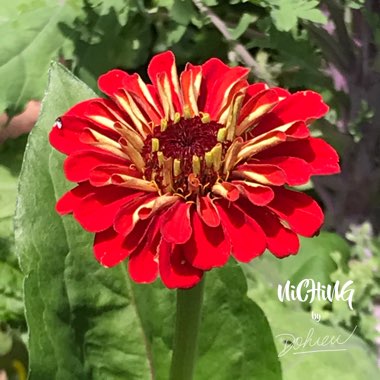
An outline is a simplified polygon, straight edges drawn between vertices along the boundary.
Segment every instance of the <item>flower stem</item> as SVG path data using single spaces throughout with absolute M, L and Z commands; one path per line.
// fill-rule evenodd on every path
M 196 362 L 197 352 L 197 343 L 201 316 L 201 312 L 203 300 L 204 279 L 199 284 L 192 288 L 187 290 L 177 289 L 177 307 L 174 339 L 173 352 L 170 375 L 170 380 L 192 380 Z

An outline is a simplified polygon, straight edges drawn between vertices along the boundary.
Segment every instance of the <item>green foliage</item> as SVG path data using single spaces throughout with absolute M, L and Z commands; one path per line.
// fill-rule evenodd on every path
M 347 238 L 354 244 L 351 249 L 350 259 L 348 265 L 344 264 L 340 253 L 336 251 L 332 251 L 331 256 L 337 263 L 337 269 L 331 275 L 331 280 L 334 282 L 338 281 L 344 283 L 351 280 L 354 284 L 355 294 L 353 306 L 354 310 L 350 311 L 346 304 L 334 300 L 332 304 L 321 302 L 313 305 L 313 310 L 320 313 L 326 319 L 336 326 L 340 325 L 349 330 L 357 326 L 357 333 L 369 342 L 374 341 L 379 334 L 376 331 L 376 327 L 377 321 L 374 315 L 374 303 L 380 292 L 380 238 L 374 238 L 372 229 L 370 223 L 366 223 L 360 226 L 352 227 L 350 232 L 347 233 Z
M 280 31 L 289 31 L 295 27 L 299 20 L 304 20 L 323 24 L 327 22 L 327 18 L 323 14 L 319 8 L 319 1 L 315 0 L 263 0 L 264 4 L 270 7 L 270 14 L 276 27 Z
M 9 141 L 0 147 L 0 322 L 5 323 L 10 323 L 15 326 L 23 325 L 24 318 L 22 288 L 22 275 L 18 268 L 17 260 L 14 251 L 13 220 L 16 204 L 18 174 L 21 167 L 22 156 L 25 145 L 25 139 L 21 138 L 14 141 Z
M 0 147 L 0 322 L 6 322 L 7 331 L 0 334 L 0 367 L 9 366 L 14 357 L 26 362 L 18 330 L 8 330 L 9 325 L 25 332 L 22 288 L 23 274 L 27 317 L 30 329 L 31 380 L 105 378 L 166 379 L 171 353 L 174 302 L 175 294 L 158 285 L 140 287 L 130 283 L 122 268 L 102 269 L 91 255 L 92 237 L 81 230 L 71 217 L 59 218 L 54 211 L 55 200 L 68 188 L 62 174 L 62 157 L 48 146 L 47 133 L 55 118 L 75 102 L 93 96 L 93 92 L 59 66 L 54 64 L 47 96 L 38 126 L 31 136 L 21 182 L 21 193 L 17 216 L 17 248 L 22 266 L 22 275 L 15 255 L 13 225 L 18 175 L 26 140 L 8 141 Z M 191 0 L 70 0 L 53 2 L 49 0 L 0 0 L 1 13 L 0 20 L 0 113 L 5 111 L 12 116 L 21 111 L 30 99 L 42 99 L 50 60 L 58 60 L 94 89 L 99 75 L 116 66 L 146 76 L 146 63 L 154 53 L 168 49 L 173 50 L 181 67 L 188 61 L 196 63 L 215 56 L 236 64 L 243 64 L 234 50 L 234 42 L 227 42 L 211 20 L 200 13 Z M 315 239 L 302 239 L 301 251 L 297 256 L 279 260 L 267 254 L 244 267 L 248 282 L 248 295 L 265 311 L 275 336 L 287 332 L 304 337 L 313 326 L 318 336 L 341 334 L 345 339 L 357 325 L 348 352 L 334 354 L 298 355 L 288 354 L 281 358 L 284 380 L 298 380 L 308 376 L 311 380 L 343 378 L 353 380 L 378 378 L 373 352 L 376 321 L 373 316 L 373 304 L 380 292 L 380 239 L 374 237 L 368 225 L 352 229 L 347 236 L 352 246 L 335 234 L 323 232 Z M 371 86 L 360 89 L 358 102 L 336 86 L 334 74 L 327 74 L 331 63 L 340 63 L 343 49 L 320 25 L 327 22 L 317 0 L 203 0 L 222 21 L 233 38 L 247 49 L 270 81 L 293 90 L 308 88 L 320 91 L 331 110 L 326 120 L 313 125 L 313 136 L 322 136 L 344 155 L 351 143 L 359 143 L 376 116 L 376 111 L 363 97 Z M 207 274 L 205 303 L 196 379 L 280 379 L 280 370 L 267 321 L 259 307 L 246 297 L 246 285 L 238 268 L 234 264 Z M 304 278 L 310 278 L 323 283 L 355 281 L 354 312 L 341 302 L 315 302 L 311 305 L 295 303 L 281 304 L 277 299 L 277 284 L 290 280 L 295 283 Z M 360 38 L 360 19 L 366 19 L 374 37 L 368 57 L 375 70 L 379 71 L 379 16 L 364 11 L 365 0 L 338 1 L 337 13 L 342 12 L 350 38 Z M 310 311 L 321 313 L 322 321 L 318 324 L 310 319 Z M 275 338 L 277 352 L 284 350 L 283 340 Z M 13 340 L 21 351 L 9 351 Z M 346 123 L 347 134 L 340 131 L 342 122 Z
M 297 256 L 279 260 L 268 253 L 243 268 L 247 276 L 249 289 L 248 295 L 258 303 L 267 316 L 273 331 L 278 352 L 280 356 L 284 380 L 302 380 L 307 372 L 309 380 L 342 378 L 343 373 L 345 380 L 376 379 L 380 376 L 373 350 L 358 335 L 363 336 L 366 327 L 373 333 L 375 326 L 368 324 L 374 294 L 377 290 L 374 279 L 376 273 L 372 263 L 364 264 L 358 261 L 354 265 L 350 258 L 352 254 L 347 243 L 337 235 L 323 232 L 319 237 L 311 239 L 302 239 L 301 251 Z M 355 292 L 354 303 L 354 311 L 349 310 L 345 302 L 334 301 L 333 303 L 315 301 L 310 305 L 294 301 L 281 303 L 277 296 L 277 286 L 289 280 L 296 286 L 301 279 L 312 279 L 323 284 L 330 284 L 338 280 L 342 282 L 353 280 Z M 328 349 L 346 348 L 346 351 L 331 353 L 331 352 L 300 355 L 293 353 L 324 348 L 314 344 L 318 338 L 320 343 L 325 336 L 334 337 L 341 336 L 341 342 L 347 340 L 346 344 L 340 347 L 324 347 Z M 313 328 L 312 348 L 308 344 L 297 348 L 296 342 L 298 337 L 305 341 Z M 320 313 L 322 321 L 318 323 L 311 318 L 311 311 Z M 346 371 L 348 361 L 350 365 L 350 372 Z M 341 259 L 335 262 L 337 255 Z M 283 350 L 290 350 L 285 355 Z
M 21 111 L 28 100 L 41 98 L 46 84 L 46 75 L 51 59 L 57 58 L 60 50 L 65 43 L 65 39 L 59 32 L 59 23 L 71 23 L 78 8 L 74 1 L 58 2 L 53 2 L 46 0 L 36 0 L 32 1 L 22 0 L 8 1 L 2 0 L 0 4 L 2 15 L 0 19 L 0 49 L 1 53 L 0 62 L 0 80 L 1 84 L 0 93 L 0 114 L 6 110 L 8 114 L 13 115 Z
M 132 285 L 122 264 L 110 270 L 101 267 L 92 256 L 92 236 L 88 234 L 69 216 L 60 219 L 54 209 L 56 200 L 68 187 L 62 172 L 63 156 L 52 149 L 48 143 L 47 135 L 54 122 L 55 118 L 76 102 L 94 96 L 93 92 L 59 65 L 54 64 L 51 69 L 49 85 L 38 124 L 31 134 L 21 175 L 16 221 L 16 247 L 25 278 L 24 283 L 26 314 L 29 328 L 30 380 L 61 379 L 166 379 L 171 354 L 172 328 L 174 293 L 157 284 L 150 286 Z M 239 267 L 232 265 L 210 274 L 206 282 L 206 293 L 196 378 L 202 380 L 214 376 L 219 379 L 258 379 L 281 380 L 280 367 L 270 329 L 266 319 L 259 307 L 246 296 L 247 289 L 244 277 Z

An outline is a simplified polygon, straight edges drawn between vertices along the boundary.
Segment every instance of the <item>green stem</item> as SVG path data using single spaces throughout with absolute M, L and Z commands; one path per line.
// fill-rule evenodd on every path
M 192 380 L 196 362 L 197 354 L 197 342 L 201 317 L 201 312 L 203 299 L 204 279 L 196 286 L 187 290 L 177 289 L 177 306 L 175 330 L 173 352 L 170 375 L 170 380 Z

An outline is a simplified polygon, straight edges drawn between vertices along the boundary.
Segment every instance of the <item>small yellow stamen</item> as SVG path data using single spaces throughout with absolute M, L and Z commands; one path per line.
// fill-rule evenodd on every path
M 151 151 L 154 152 L 158 151 L 159 149 L 159 140 L 156 138 L 152 138 L 151 143 L 152 143 L 152 147 Z
M 215 171 L 219 171 L 219 170 L 221 166 L 222 150 L 222 146 L 219 142 L 218 144 L 214 146 L 215 147 L 211 150 L 212 154 L 213 162 L 213 167 Z
M 181 161 L 178 159 L 174 159 L 173 164 L 173 172 L 175 177 L 179 176 L 181 173 Z
M 176 112 L 174 116 L 174 121 L 172 122 L 177 123 L 179 122 L 181 118 L 181 114 L 178 112 Z
M 201 112 L 200 115 L 201 115 L 201 119 L 202 123 L 209 123 L 210 121 L 210 115 L 207 113 Z
M 183 114 L 185 119 L 190 119 L 192 116 L 192 114 L 190 106 L 187 104 L 186 103 L 183 107 Z
M 161 119 L 161 132 L 164 132 L 166 129 L 168 125 L 168 120 L 166 119 Z
M 217 141 L 219 142 L 223 142 L 225 141 L 227 132 L 227 128 L 221 128 L 218 130 L 217 137 Z
M 192 161 L 192 165 L 193 173 L 197 175 L 200 174 L 200 168 L 201 170 L 200 164 L 200 160 L 198 156 L 194 155 L 193 156 Z
M 159 164 L 160 167 L 162 167 L 164 162 L 164 157 L 163 152 L 159 151 L 157 153 L 157 157 Z
M 211 168 L 213 164 L 213 156 L 212 151 L 210 151 L 205 153 L 205 158 L 206 166 L 209 168 Z

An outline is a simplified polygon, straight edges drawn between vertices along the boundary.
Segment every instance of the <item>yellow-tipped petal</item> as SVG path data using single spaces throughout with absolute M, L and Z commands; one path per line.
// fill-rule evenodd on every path
M 228 141 L 232 141 L 234 139 L 236 132 L 237 121 L 244 97 L 246 95 L 242 94 L 238 94 L 235 98 L 232 107 L 230 108 L 230 112 L 228 116 L 226 125 L 227 131 L 227 137 L 226 137 Z
M 146 181 L 146 180 L 130 176 L 123 174 L 113 174 L 111 177 L 111 183 L 116 185 L 134 189 L 139 190 L 140 190 L 151 192 L 156 192 L 157 190 L 153 182 Z
M 142 157 L 140 153 L 135 149 L 133 145 L 128 143 L 128 141 L 124 138 L 120 138 L 119 142 L 123 150 L 128 156 L 130 159 L 135 165 L 140 172 L 144 172 L 143 171 L 145 167 L 145 162 Z
M 144 143 L 141 137 L 141 135 L 136 132 L 131 126 L 126 123 L 115 122 L 114 125 L 115 130 L 118 131 L 121 136 L 125 138 L 126 138 L 140 153 L 144 145 Z
M 235 165 L 237 161 L 237 157 L 243 143 L 243 139 L 241 137 L 237 137 L 232 143 L 228 149 L 224 159 L 224 171 L 223 169 L 224 174 L 227 174 Z

